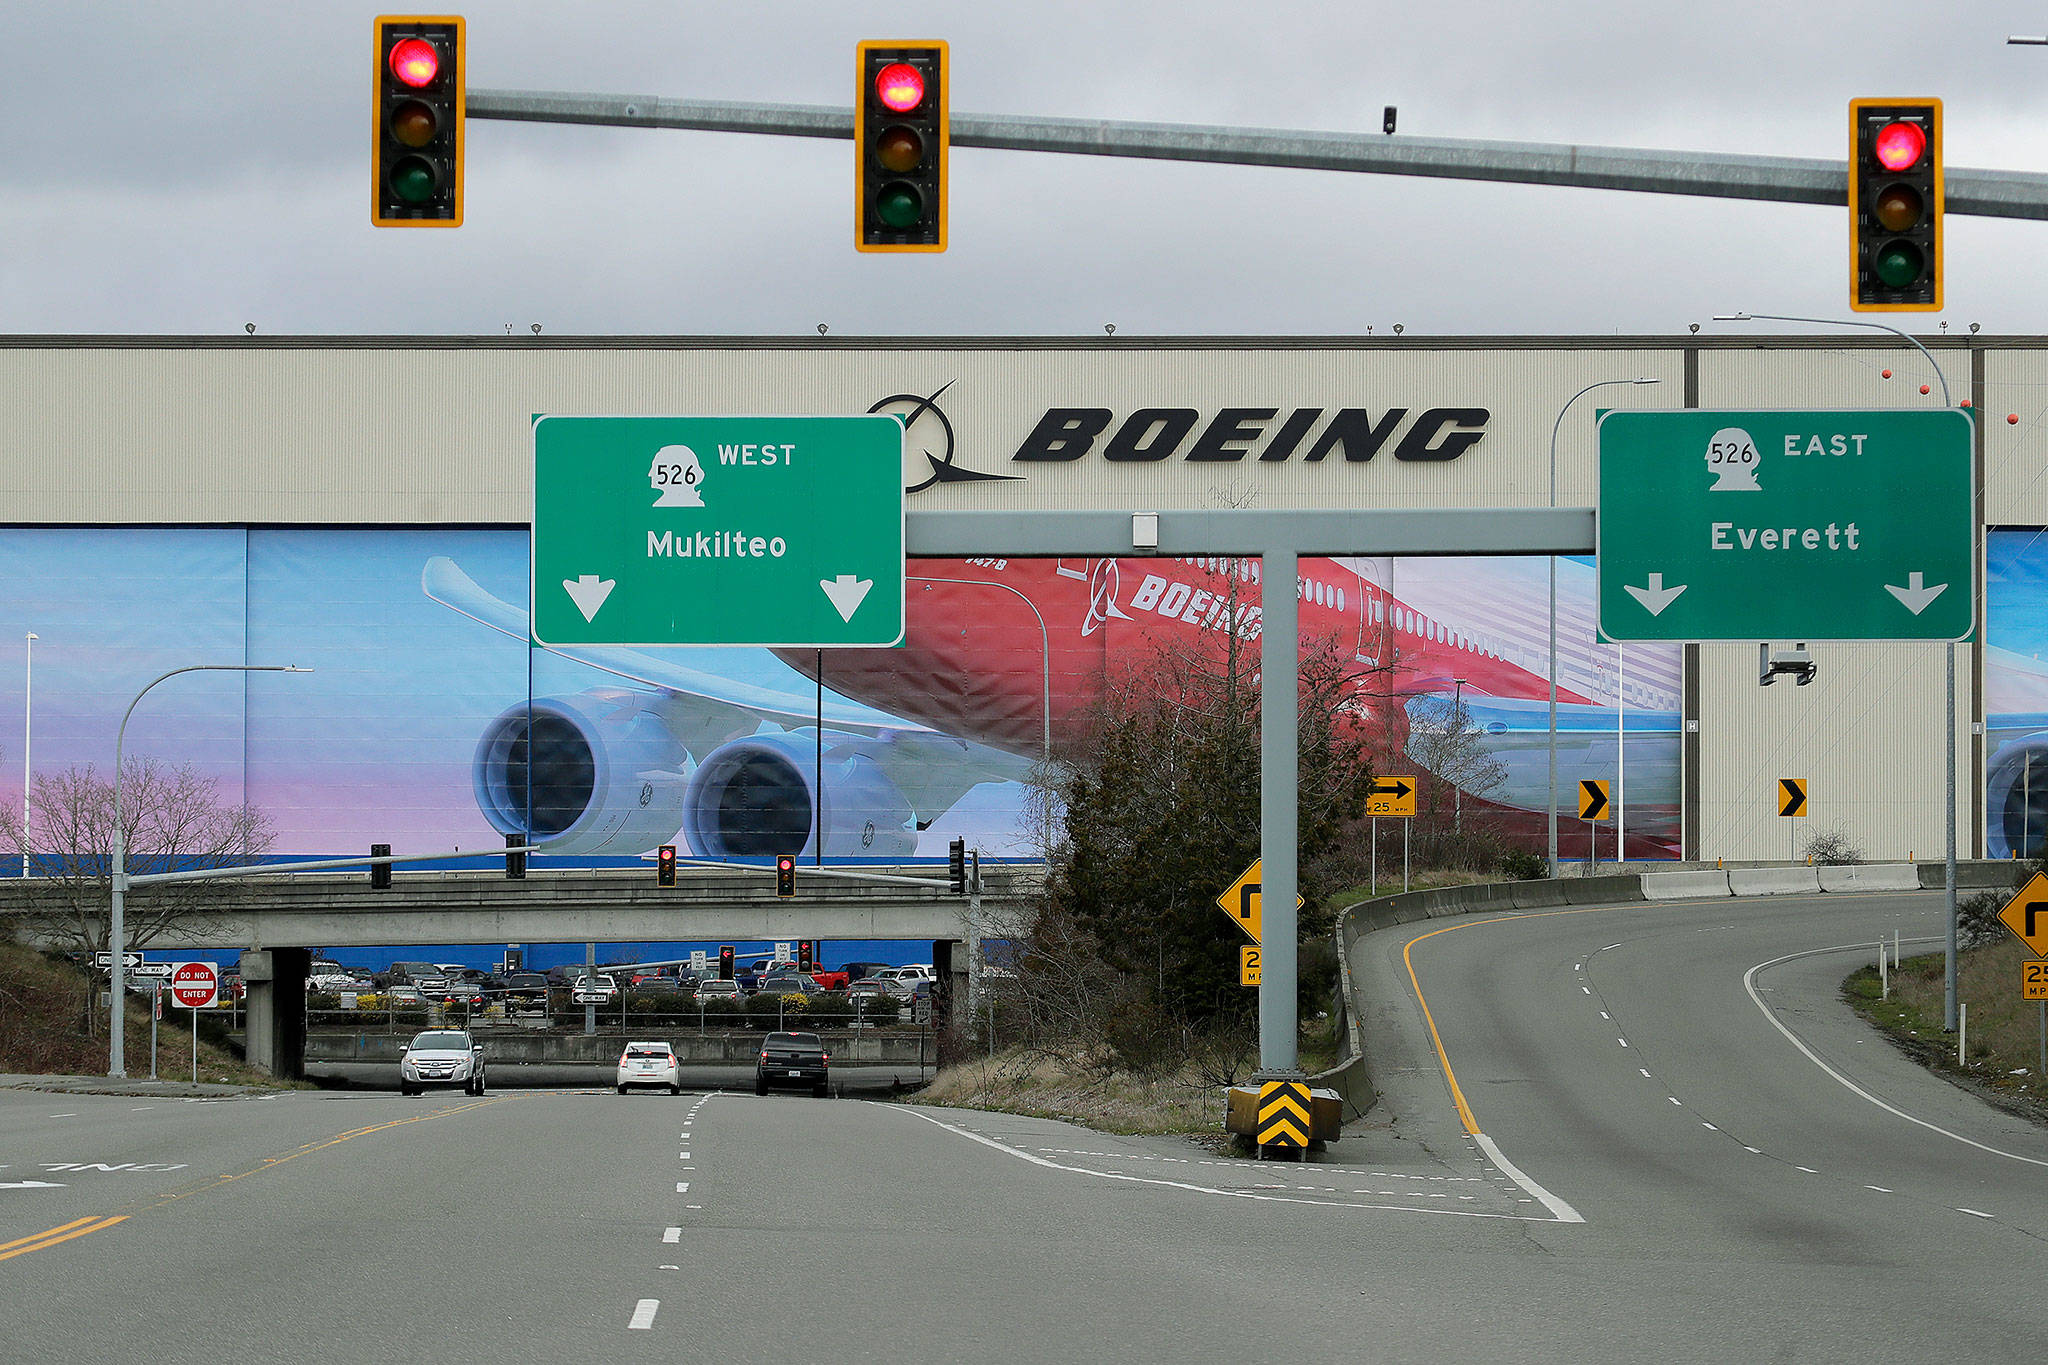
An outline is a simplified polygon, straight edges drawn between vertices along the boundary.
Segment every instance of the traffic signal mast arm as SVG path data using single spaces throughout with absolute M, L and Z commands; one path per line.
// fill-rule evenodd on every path
M 1847 206 L 1848 161 L 1643 149 L 1233 127 L 956 114 L 950 116 L 950 142 L 954 146 L 1510 182 L 1724 198 Z M 677 129 L 853 140 L 853 108 L 499 90 L 470 90 L 466 100 L 467 118 Z M 1949 167 L 1945 171 L 1947 214 L 2048 220 L 2048 173 Z

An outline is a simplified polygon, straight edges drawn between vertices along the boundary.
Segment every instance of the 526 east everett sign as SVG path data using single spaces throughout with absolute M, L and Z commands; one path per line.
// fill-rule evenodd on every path
M 903 635 L 903 423 L 894 416 L 549 417 L 535 419 L 532 614 L 534 640 L 547 645 L 877 646 L 895 644 Z
M 1951 408 L 1853 411 L 1609 411 L 1599 423 L 1598 588 L 1600 631 L 1609 639 L 1625 641 L 1964 640 L 1973 630 L 1975 586 L 1972 421 Z

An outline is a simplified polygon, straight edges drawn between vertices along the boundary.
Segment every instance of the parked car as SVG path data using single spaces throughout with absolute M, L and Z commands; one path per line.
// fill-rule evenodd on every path
M 871 977 L 879 972 L 891 969 L 891 964 L 876 962 L 850 962 L 845 964 L 842 969 L 847 975 L 850 983 Z
M 825 1098 L 829 1089 L 829 1056 L 819 1035 L 814 1033 L 774 1032 L 765 1037 L 757 1065 L 754 1093 L 765 1096 L 771 1086 L 782 1087 L 808 1086 L 815 1097 Z
M 808 975 L 793 972 L 769 975 L 762 978 L 755 994 L 770 996 L 779 996 L 797 994 L 810 995 L 819 993 L 821 988 L 816 980 Z
M 855 981 L 848 988 L 847 992 L 850 1003 L 857 1004 L 863 1000 L 892 999 L 897 998 L 889 983 L 877 978 L 870 977 Z
M 548 1003 L 548 982 L 545 976 L 536 972 L 514 972 L 506 978 L 501 996 L 508 1014 L 516 1009 L 545 1011 Z
M 851 982 L 851 978 L 845 969 L 832 970 L 818 969 L 810 973 L 815 979 L 820 990 L 829 992 L 846 990 Z
M 406 1044 L 400 1059 L 400 1093 L 410 1096 L 434 1086 L 461 1087 L 471 1095 L 485 1094 L 486 1070 L 482 1046 L 465 1030 L 430 1030 L 416 1035 Z
M 736 981 L 716 978 L 709 978 L 699 983 L 693 994 L 693 999 L 701 1005 L 716 1000 L 743 1000 L 746 994 Z
M 434 963 L 419 961 L 396 961 L 391 966 L 389 974 L 391 985 L 408 984 L 419 987 L 423 992 L 431 992 L 442 988 L 446 983 L 446 973 Z
M 619 1060 L 616 1081 L 617 1093 L 625 1094 L 635 1086 L 666 1087 L 672 1096 L 680 1093 L 680 1065 L 671 1045 L 664 1041 L 628 1041 Z
M 417 1005 L 425 1002 L 420 987 L 410 984 L 394 983 L 387 987 L 385 992 L 388 1002 L 394 1005 L 404 1004 Z
M 477 982 L 450 977 L 440 988 L 426 990 L 429 999 L 436 1000 L 445 1005 L 452 1005 L 466 1003 L 473 1008 L 481 1008 L 487 1002 L 487 991 Z

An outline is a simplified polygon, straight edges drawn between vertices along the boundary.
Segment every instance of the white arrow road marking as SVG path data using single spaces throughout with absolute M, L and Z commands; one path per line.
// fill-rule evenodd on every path
M 1918 615 L 1946 590 L 1947 584 L 1938 584 L 1928 587 L 1923 585 L 1924 573 L 1916 571 L 1909 574 L 1908 586 L 1883 585 L 1891 594 L 1914 615 Z
M 865 579 L 857 580 L 850 574 L 841 574 L 832 580 L 821 580 L 819 585 L 826 594 L 844 621 L 848 621 L 861 604 L 873 585 L 873 581 Z
M 587 621 L 591 621 L 607 599 L 615 584 L 615 580 L 600 580 L 595 574 L 585 574 L 574 580 L 563 580 L 562 585 Z
M 64 1184 L 57 1182 L 48 1182 L 33 1180 L 16 1182 L 0 1182 L 0 1189 L 15 1188 L 20 1189 L 43 1188 L 65 1188 Z
M 1667 589 L 1664 585 L 1662 573 L 1649 573 L 1647 587 L 1637 587 L 1633 585 L 1623 585 L 1626 591 L 1654 616 L 1658 615 L 1690 585 L 1677 585 Z

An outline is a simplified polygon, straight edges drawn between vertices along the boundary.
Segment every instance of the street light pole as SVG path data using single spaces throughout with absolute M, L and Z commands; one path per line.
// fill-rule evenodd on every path
M 109 1078 L 125 1078 L 125 894 L 128 880 L 125 868 L 125 838 L 121 794 L 123 753 L 126 726 L 139 702 L 154 686 L 176 675 L 193 671 L 259 671 L 310 672 L 314 670 L 290 666 L 265 665 L 194 665 L 173 669 L 152 680 L 133 697 L 118 727 L 114 789 L 110 923 L 108 945 L 111 968 L 110 1041 Z
M 1558 697 L 1557 666 L 1557 558 L 1554 554 L 1549 557 L 1549 589 L 1548 602 L 1549 636 L 1548 667 L 1549 683 L 1548 768 L 1548 795 L 1547 812 L 1549 877 L 1556 878 L 1559 870 L 1557 814 L 1557 719 Z M 1556 479 L 1558 433 L 1566 413 L 1577 399 L 1599 387 L 1622 384 L 1654 384 L 1662 381 L 1654 376 L 1595 381 L 1572 395 L 1558 411 L 1550 443 L 1548 505 L 1553 508 L 1557 505 Z
M 30 874 L 30 827 L 31 809 L 30 802 L 31 778 L 30 748 L 32 733 L 32 646 L 39 636 L 31 630 L 25 637 L 24 757 L 24 779 L 22 841 L 22 876 L 25 880 Z
M 1954 645 L 1946 642 L 1942 646 L 1945 666 L 1945 755 L 1946 779 L 1945 822 L 1945 916 L 1946 920 L 1944 1029 L 1953 1033 L 1958 1027 L 1957 993 L 1958 987 L 1957 847 L 1956 834 L 1957 813 L 1956 744 L 1957 705 Z M 1866 327 L 1889 332 L 1918 349 L 1936 375 L 1945 408 L 1954 408 L 1945 374 L 1921 341 L 1897 327 L 1867 319 L 1842 320 L 1740 312 L 1728 315 L 1715 315 L 1715 321 L 1771 320 L 1814 324 L 1823 326 L 1846 325 Z M 1975 570 L 1977 529 L 1982 525 L 1981 511 L 1972 517 L 1972 565 Z
M 1465 717 L 1462 707 L 1462 688 L 1468 680 L 1458 676 L 1454 680 L 1454 704 L 1452 714 L 1452 740 L 1461 750 L 1465 737 Z M 1462 837 L 1462 786 L 1454 780 L 1454 836 Z

